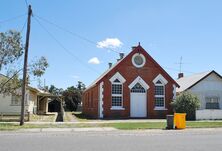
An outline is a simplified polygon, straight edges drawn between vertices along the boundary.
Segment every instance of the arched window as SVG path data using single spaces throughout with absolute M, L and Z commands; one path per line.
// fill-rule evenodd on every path
M 113 81 L 112 84 L 112 107 L 122 107 L 123 103 L 122 105 L 122 88 L 123 86 L 121 82 L 117 79 Z
M 111 83 L 111 109 L 114 110 L 120 110 L 124 109 L 123 106 L 123 83 L 126 81 L 122 75 L 118 72 L 115 74 L 109 79 Z
M 159 79 L 155 84 L 155 107 L 158 108 L 164 108 L 165 106 L 165 86 Z
M 165 107 L 165 86 L 168 82 L 160 73 L 153 81 L 153 82 L 155 86 L 154 96 L 155 100 L 155 109 L 158 110 L 162 110 L 165 109 L 163 110 L 167 109 Z
M 142 86 L 140 83 L 139 83 L 135 84 L 135 85 L 131 90 L 131 92 L 136 93 L 145 93 L 146 91 Z

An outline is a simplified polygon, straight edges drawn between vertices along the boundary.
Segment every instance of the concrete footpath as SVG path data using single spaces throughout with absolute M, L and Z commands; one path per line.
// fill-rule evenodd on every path
M 19 129 L 15 131 L 17 132 L 99 132 L 114 131 L 118 131 L 117 129 L 110 127 L 94 127 L 92 128 L 39 128 L 23 129 Z
M 54 132 L 92 132 L 104 132 L 125 133 L 163 133 L 175 134 L 176 133 L 183 133 L 202 132 L 222 132 L 222 128 L 188 128 L 180 130 L 175 130 L 157 129 L 144 129 L 126 130 L 121 130 L 111 127 L 92 127 L 90 128 L 39 128 L 21 129 L 10 131 L 1 131 L 0 134 L 7 133 L 35 133 Z

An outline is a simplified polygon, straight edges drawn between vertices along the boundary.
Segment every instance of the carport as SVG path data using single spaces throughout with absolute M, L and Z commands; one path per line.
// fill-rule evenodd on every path
M 37 113 L 40 114 L 47 114 L 49 112 L 61 112 L 61 111 L 63 108 L 63 97 L 59 95 L 54 95 L 48 92 L 42 92 L 38 94 L 37 101 Z

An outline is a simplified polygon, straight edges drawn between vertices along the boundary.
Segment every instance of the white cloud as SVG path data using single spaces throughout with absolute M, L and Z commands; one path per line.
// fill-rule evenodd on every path
M 100 62 L 98 58 L 96 57 L 91 58 L 88 62 L 90 64 L 100 64 Z
M 75 75 L 71 75 L 70 77 L 75 79 L 79 79 L 79 76 Z
M 100 48 L 114 48 L 112 49 L 117 48 L 118 48 L 122 46 L 124 44 L 117 38 L 106 38 L 105 40 L 98 42 L 97 43 L 97 47 Z

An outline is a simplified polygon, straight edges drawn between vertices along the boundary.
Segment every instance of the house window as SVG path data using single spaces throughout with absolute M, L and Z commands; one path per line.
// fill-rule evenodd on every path
M 18 95 L 12 95 L 11 101 L 11 105 L 21 105 L 21 101 L 22 97 Z
M 118 80 L 114 80 L 112 84 L 112 107 L 122 107 L 122 83 L 117 79 Z
M 207 97 L 206 100 L 206 109 L 219 109 L 220 108 L 219 105 L 219 98 L 217 97 Z
M 122 94 L 122 84 L 112 84 L 112 94 Z
M 165 87 L 163 83 L 159 80 L 155 83 L 155 107 L 159 108 L 158 107 L 162 108 L 165 107 Z
M 122 96 L 112 96 L 112 107 L 122 107 Z
M 22 96 L 18 95 L 12 95 L 11 100 L 11 105 L 21 105 Z M 28 99 L 28 94 L 26 94 L 25 97 L 25 102 L 24 102 L 26 106 L 28 104 L 27 97 Z

